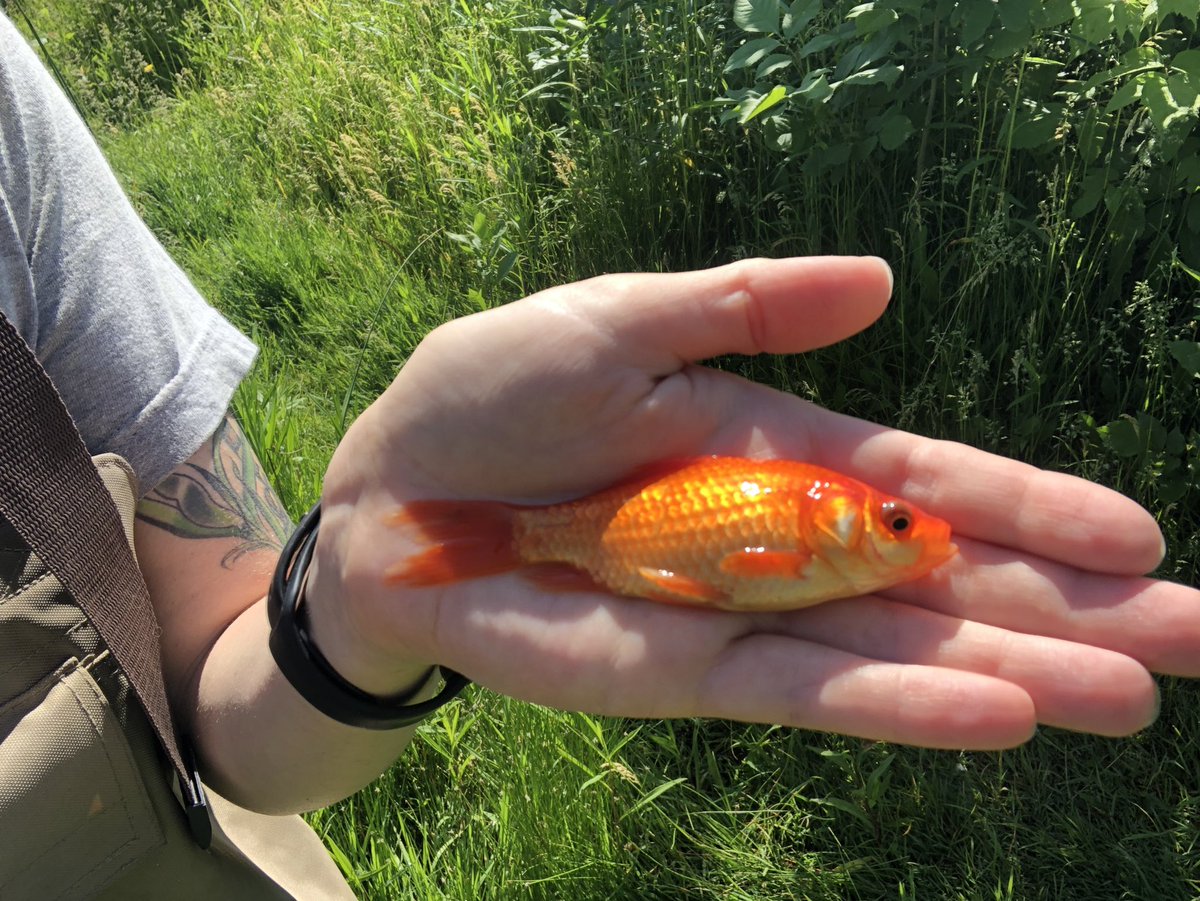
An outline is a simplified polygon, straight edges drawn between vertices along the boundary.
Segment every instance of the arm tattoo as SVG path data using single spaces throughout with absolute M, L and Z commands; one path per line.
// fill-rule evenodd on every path
M 211 438 L 212 470 L 188 462 L 177 469 L 139 502 L 137 517 L 184 539 L 233 538 L 238 542 L 222 559 L 222 566 L 228 568 L 245 553 L 257 550 L 281 550 L 292 529 L 290 518 L 266 478 L 251 446 L 232 417 L 227 416 Z

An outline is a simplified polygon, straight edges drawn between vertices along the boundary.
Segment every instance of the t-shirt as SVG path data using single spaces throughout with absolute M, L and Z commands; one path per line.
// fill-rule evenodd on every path
M 233 391 L 249 369 L 255 354 L 254 345 L 202 299 L 134 211 L 81 119 L 12 23 L 0 14 L 0 308 L 34 350 L 65 401 L 91 454 L 114 451 L 132 463 L 144 494 L 211 436 L 227 410 Z

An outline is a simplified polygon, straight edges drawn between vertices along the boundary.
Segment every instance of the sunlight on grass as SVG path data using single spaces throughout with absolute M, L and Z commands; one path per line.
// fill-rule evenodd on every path
M 38 12 L 39 31 L 79 87 L 101 141 L 139 210 L 207 296 L 263 347 L 260 361 L 234 407 L 294 517 L 312 503 L 343 424 L 379 394 L 426 332 L 444 321 L 601 271 L 696 268 L 756 254 L 871 252 L 893 261 L 896 297 L 885 319 L 856 339 L 805 357 L 717 361 L 723 366 L 846 412 L 1093 478 L 1134 496 L 1158 515 L 1170 548 L 1162 573 L 1194 582 L 1200 545 L 1195 488 L 1200 479 L 1197 328 L 1200 204 L 1169 186 L 1200 175 L 1200 137 L 1185 135 L 1167 164 L 1153 112 L 1116 96 L 1124 54 L 1179 52 L 1174 78 L 1186 80 L 1197 20 L 1181 11 L 1152 26 L 1088 19 L 1087 43 L 1065 25 L 976 56 L 936 58 L 947 39 L 935 21 L 872 53 L 898 58 L 913 81 L 858 78 L 826 104 L 798 64 L 836 80 L 839 65 L 910 14 L 902 4 L 791 4 L 786 19 L 768 3 L 578 4 L 178 0 L 164 19 L 144 4 L 55 2 Z M 1200 897 L 1200 698 L 1192 684 L 1163 678 L 1163 718 L 1136 738 L 1111 741 L 1044 729 L 1026 747 L 1002 754 L 932 752 L 785 729 L 702 721 L 628 722 L 541 709 L 477 689 L 421 726 L 410 753 L 373 786 L 311 818 L 361 897 L 382 899 L 647 898 L 734 899 L 1177 899 Z M 954 34 L 986 43 L 1012 34 L 1014 0 L 952 4 Z M 732 103 L 778 84 L 809 91 L 741 123 Z M 951 68 L 978 64 L 973 82 Z M 1130 164 L 1131 140 L 1150 148 Z M 147 42 L 142 26 L 171 30 Z M 760 39 L 761 57 L 738 48 Z

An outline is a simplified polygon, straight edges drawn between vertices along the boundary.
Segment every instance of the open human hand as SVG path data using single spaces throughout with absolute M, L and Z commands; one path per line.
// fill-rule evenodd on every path
M 833 343 L 869 326 L 886 308 L 892 278 L 884 262 L 871 258 L 827 257 L 746 261 L 703 272 L 606 276 L 558 288 L 439 327 L 422 342 L 388 390 L 354 423 L 329 466 L 311 595 L 335 606 L 355 651 L 333 659 L 345 676 L 368 690 L 379 690 L 436 661 L 491 689 L 549 706 L 631 717 L 707 716 L 783 724 L 927 746 L 994 749 L 1022 743 L 1039 723 L 1110 735 L 1135 732 L 1157 716 L 1157 691 L 1149 671 L 1200 676 L 1200 591 L 1143 577 L 1163 556 L 1162 536 L 1148 512 L 1112 490 L 948 442 L 927 439 L 834 413 L 785 393 L 695 363 L 723 353 L 801 352 Z M 553 593 L 514 573 L 426 588 L 386 586 L 385 570 L 422 547 L 409 534 L 383 525 L 397 507 L 416 498 L 478 498 L 540 504 L 589 494 L 656 460 L 710 454 L 803 460 L 851 475 L 951 522 L 961 554 L 929 576 L 873 595 L 782 613 L 736 613 L 672 606 L 600 592 Z

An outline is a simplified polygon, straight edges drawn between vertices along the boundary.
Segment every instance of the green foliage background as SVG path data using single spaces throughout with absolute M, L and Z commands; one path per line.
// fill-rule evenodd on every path
M 82 106 L 137 207 L 208 297 L 262 344 L 262 361 L 236 401 L 242 420 L 294 514 L 317 496 L 322 468 L 346 421 L 383 388 L 424 333 L 443 320 L 606 270 L 695 268 L 755 254 L 874 253 L 889 258 L 897 274 L 895 299 L 883 321 L 847 343 L 804 357 L 716 362 L 851 414 L 958 441 L 1106 483 L 1144 502 L 1161 521 L 1170 548 L 1161 574 L 1194 583 L 1200 551 L 1197 523 L 1200 260 L 1200 45 L 1195 0 L 973 0 L 584 2 L 392 2 L 388 0 L 8 0 L 8 13 L 39 37 Z M 1193 684 L 1163 678 L 1163 718 L 1138 737 L 1113 741 L 1043 729 L 1027 747 L 1002 754 L 935 753 L 784 729 L 698 721 L 636 723 L 542 710 L 477 691 L 421 728 L 415 748 L 375 786 L 313 818 L 359 892 L 369 898 L 917 898 L 1180 899 L 1200 897 L 1200 702 Z

